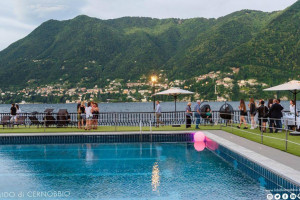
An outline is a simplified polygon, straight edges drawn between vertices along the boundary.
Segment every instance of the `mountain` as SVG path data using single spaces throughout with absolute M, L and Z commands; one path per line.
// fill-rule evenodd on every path
M 157 19 L 141 17 L 126 17 L 117 19 L 103 20 L 82 15 L 70 20 L 61 21 L 51 20 L 45 22 L 24 38 L 12 44 L 7 48 L 0 52 L 0 90 L 13 90 L 49 84 L 61 83 L 69 87 L 92 87 L 96 85 L 102 87 L 108 84 L 107 79 L 137 80 L 144 76 L 148 77 L 151 73 L 163 70 L 169 80 L 179 79 L 184 80 L 190 79 L 213 71 L 230 72 L 232 67 L 239 68 L 239 72 L 232 77 L 236 83 L 240 80 L 254 79 L 269 85 L 299 78 L 300 60 L 300 0 L 283 11 L 269 13 L 250 10 L 242 10 L 217 19 L 194 18 L 190 19 Z

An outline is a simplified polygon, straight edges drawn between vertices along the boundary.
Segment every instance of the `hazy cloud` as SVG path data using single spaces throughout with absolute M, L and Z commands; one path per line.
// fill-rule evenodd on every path
M 126 16 L 142 16 L 158 18 L 187 18 L 198 17 L 215 18 L 229 14 L 229 13 L 243 9 L 249 9 L 267 11 L 283 10 L 298 0 L 0 0 L 0 51 L 13 42 L 24 37 L 44 21 L 51 19 L 63 20 L 72 18 L 80 14 L 85 14 L 89 16 L 106 19 L 116 18 Z
M 116 18 L 126 16 L 146 16 L 158 18 L 189 18 L 198 17 L 215 18 L 226 15 L 235 11 L 246 9 L 250 9 L 266 11 L 282 10 L 297 1 L 295 0 L 109 0 L 87 0 L 87 4 L 83 7 L 82 12 L 87 13 L 91 16 L 107 19 Z
M 12 0 L 13 4 L 13 11 L 18 20 L 22 21 L 26 23 L 34 23 L 34 24 L 43 22 L 50 19 L 66 19 L 71 18 L 79 14 L 82 6 L 83 7 L 87 1 L 83 0 Z

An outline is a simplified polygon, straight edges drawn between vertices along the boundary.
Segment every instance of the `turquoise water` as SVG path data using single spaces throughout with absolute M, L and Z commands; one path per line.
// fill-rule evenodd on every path
M 258 183 L 247 177 L 207 149 L 199 152 L 195 150 L 194 144 L 186 143 L 131 143 L 127 144 L 83 144 L 61 145 L 22 145 L 0 146 L 0 199 L 5 199 L 4 195 L 10 195 L 9 199 L 109 199 L 196 199 L 266 199 L 265 188 L 261 187 Z M 57 198 L 53 198 L 55 194 L 62 194 Z M 38 198 L 33 195 L 40 195 Z

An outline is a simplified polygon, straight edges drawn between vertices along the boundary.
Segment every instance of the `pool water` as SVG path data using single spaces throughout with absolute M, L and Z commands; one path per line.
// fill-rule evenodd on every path
M 9 196 L 9 199 L 55 199 L 55 195 L 59 199 L 173 199 L 266 199 L 266 191 L 259 183 L 249 178 L 207 149 L 196 151 L 192 143 L 131 143 L 127 144 L 89 144 L 55 145 L 22 145 L 0 146 L 0 199 Z

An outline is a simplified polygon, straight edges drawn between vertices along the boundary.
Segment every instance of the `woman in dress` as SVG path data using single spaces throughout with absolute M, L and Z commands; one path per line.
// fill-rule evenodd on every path
M 244 123 L 244 129 L 248 129 L 247 124 L 245 117 L 247 116 L 247 112 L 245 102 L 242 98 L 240 101 L 239 111 L 240 109 L 240 123 L 238 127 L 239 128 L 241 128 L 242 123 Z
M 17 111 L 16 112 L 17 116 L 16 114 L 16 122 L 21 115 L 21 111 L 22 112 L 18 104 L 16 106 Z
M 256 104 L 254 100 L 254 98 L 250 98 L 249 100 L 249 104 L 248 106 L 250 109 L 251 125 L 251 128 L 249 129 L 254 129 L 256 128 L 256 124 L 255 117 L 257 108 L 256 110 Z
M 92 112 L 93 116 L 92 123 L 92 127 L 93 129 L 97 129 L 98 123 L 99 113 L 99 109 L 98 104 L 94 102 L 92 105 Z
M 85 107 L 86 109 L 84 101 L 82 101 L 80 107 L 79 106 L 80 112 L 79 110 L 80 115 L 81 127 L 84 128 L 84 121 L 86 120 Z
M 81 115 L 81 111 L 80 106 L 81 108 L 81 104 L 80 101 L 77 105 L 77 117 L 78 127 L 76 128 L 81 129 L 82 118 Z
M 295 114 L 295 101 L 294 100 L 290 100 L 290 113 Z M 296 109 L 296 111 L 298 117 L 298 112 Z

